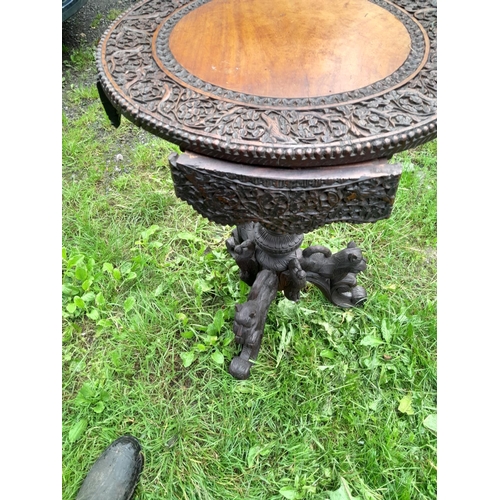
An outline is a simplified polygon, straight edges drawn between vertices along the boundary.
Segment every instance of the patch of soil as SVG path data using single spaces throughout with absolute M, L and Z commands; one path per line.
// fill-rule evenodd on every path
M 82 45 L 95 47 L 104 33 L 112 22 L 108 17 L 111 13 L 118 11 L 123 12 L 136 3 L 139 0 L 88 0 L 87 4 L 71 17 L 62 23 L 62 43 L 66 48 L 70 50 L 81 47 Z
M 97 74 L 97 67 L 91 71 L 76 71 L 71 67 L 70 54 L 76 49 L 95 51 L 100 39 L 112 23 L 112 19 L 119 11 L 120 15 L 140 0 L 88 0 L 87 4 L 71 17 L 62 23 L 62 73 L 64 78 L 62 88 L 63 98 L 63 108 L 70 117 L 73 110 L 64 105 L 66 101 L 66 91 L 73 85 L 82 85 L 87 86 L 95 83 Z

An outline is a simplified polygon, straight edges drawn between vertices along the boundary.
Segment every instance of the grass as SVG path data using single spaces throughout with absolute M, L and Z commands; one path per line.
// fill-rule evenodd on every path
M 65 65 L 73 69 L 78 72 L 91 71 L 94 60 L 94 53 L 95 49 L 93 47 L 82 44 L 82 46 L 69 52 L 69 57 L 69 58 L 64 60 Z M 63 50 L 63 54 L 68 54 L 67 52 Z
M 168 155 L 176 147 L 145 132 L 125 120 L 117 130 L 109 124 L 93 87 L 78 76 L 93 70 L 87 51 L 80 49 L 72 60 L 74 83 L 64 80 L 62 128 L 63 190 L 63 349 L 62 372 L 63 500 L 72 499 L 93 462 L 110 442 L 124 434 L 133 434 L 142 442 L 146 464 L 135 496 L 136 500 L 185 499 L 349 499 L 346 489 L 361 500 L 424 500 L 436 498 L 437 437 L 429 422 L 436 410 L 436 141 L 393 158 L 405 167 L 391 219 L 365 225 L 334 224 L 305 235 L 304 245 L 321 244 L 338 251 L 354 239 L 368 260 L 368 269 L 357 278 L 369 294 L 364 308 L 345 311 L 328 304 L 318 289 L 308 286 L 299 303 L 288 302 L 280 293 L 270 308 L 258 361 L 248 381 L 234 381 L 226 369 L 236 350 L 231 329 L 235 303 L 244 302 L 249 288 L 238 280 L 238 270 L 224 248 L 231 229 L 208 222 L 175 196 L 168 166 Z
M 91 28 L 95 28 L 94 29 L 98 27 L 100 23 L 103 18 L 103 14 L 102 13 L 98 13 L 90 24 Z
M 121 16 L 122 11 L 118 9 L 110 9 L 106 17 L 108 21 L 113 21 L 119 17 L 120 14 Z

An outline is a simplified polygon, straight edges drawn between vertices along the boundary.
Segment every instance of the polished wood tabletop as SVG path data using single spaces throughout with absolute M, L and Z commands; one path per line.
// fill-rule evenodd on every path
M 258 0 L 237 1 L 214 0 L 192 11 L 178 22 L 172 31 L 169 43 L 173 56 L 187 70 L 206 82 L 238 92 L 278 98 L 306 98 L 351 91 L 372 84 L 389 76 L 403 64 L 410 52 L 410 36 L 402 23 L 385 9 L 364 0 L 339 1 L 317 0 L 312 4 L 309 0 L 276 0 L 269 2 Z
M 231 0 L 143 0 L 117 19 L 102 39 L 98 49 L 99 82 L 106 97 L 117 111 L 138 125 L 184 148 L 204 155 L 239 163 L 280 167 L 310 167 L 339 165 L 386 157 L 433 139 L 437 133 L 436 44 L 436 2 L 431 0 Z

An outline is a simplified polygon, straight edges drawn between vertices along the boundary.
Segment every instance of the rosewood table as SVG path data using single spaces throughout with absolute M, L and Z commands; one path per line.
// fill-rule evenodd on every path
M 308 281 L 318 286 L 327 299 L 341 308 L 359 305 L 366 299 L 365 289 L 357 284 L 357 274 L 367 268 L 362 252 L 353 242 L 335 255 L 323 245 L 301 249 L 303 234 L 335 221 L 367 224 L 390 216 L 401 172 L 401 165 L 388 163 L 393 154 L 433 140 L 437 134 L 436 101 L 436 1 L 423 0 L 143 0 L 118 18 L 102 38 L 97 53 L 99 94 L 111 122 L 118 127 L 122 114 L 135 124 L 179 146 L 184 153 L 169 157 L 176 194 L 213 222 L 237 226 L 225 244 L 240 268 L 240 278 L 251 286 L 247 302 L 236 306 L 233 332 L 242 352 L 232 360 L 228 371 L 236 378 L 246 379 L 259 350 L 268 308 L 279 290 L 295 301 Z

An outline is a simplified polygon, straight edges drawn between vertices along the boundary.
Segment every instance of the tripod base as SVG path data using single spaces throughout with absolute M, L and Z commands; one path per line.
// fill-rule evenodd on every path
M 359 248 L 352 242 L 343 250 L 334 254 L 325 246 L 312 246 L 302 250 L 299 247 L 303 240 L 303 235 L 289 234 L 280 234 L 265 228 L 258 223 L 246 223 L 233 230 L 232 235 L 226 242 L 228 250 L 240 268 L 240 278 L 251 287 L 247 302 L 237 305 L 233 328 L 236 342 L 242 346 L 240 354 L 233 359 L 229 368 L 231 375 L 238 379 L 245 379 L 249 378 L 252 361 L 256 360 L 259 351 L 268 310 L 278 291 L 282 291 L 289 300 L 296 301 L 300 300 L 300 291 L 310 282 L 317 286 L 328 300 L 339 307 L 348 308 L 361 305 L 366 300 L 366 290 L 357 284 L 356 275 L 366 269 L 366 262 Z

